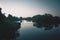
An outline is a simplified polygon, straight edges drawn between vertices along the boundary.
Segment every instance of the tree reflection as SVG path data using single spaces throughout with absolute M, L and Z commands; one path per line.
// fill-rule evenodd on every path
M 57 28 L 55 27 L 59 27 L 59 24 L 55 24 L 47 25 L 43 24 L 45 25 L 41 24 L 40 24 L 33 22 L 33 26 L 37 27 L 38 28 L 44 28 L 46 30 L 52 29 L 53 27 Z
M 32 23 L 33 21 L 33 26 L 36 26 L 38 28 L 42 28 L 42 27 L 46 29 L 44 30 L 48 30 L 53 28 L 53 27 L 57 28 L 55 27 L 59 27 L 60 21 L 60 17 L 56 16 L 52 16 L 51 14 L 47 14 L 43 15 L 36 15 L 31 18 L 33 18 Z

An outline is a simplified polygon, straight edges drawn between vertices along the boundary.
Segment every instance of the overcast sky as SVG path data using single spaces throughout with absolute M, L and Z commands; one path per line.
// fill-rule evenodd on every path
M 0 7 L 2 8 L 2 12 L 6 14 L 6 15 L 11 14 L 14 16 L 16 16 L 21 17 L 19 16 L 26 17 L 31 17 L 38 14 L 43 15 L 41 14 L 47 13 L 58 16 L 60 16 L 60 0 L 0 0 Z

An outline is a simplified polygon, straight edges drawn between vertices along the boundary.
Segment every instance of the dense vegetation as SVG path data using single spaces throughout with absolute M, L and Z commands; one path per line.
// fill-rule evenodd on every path
M 1 11 L 2 9 L 1 7 L 0 9 L 0 40 L 12 40 L 10 39 L 14 40 L 16 37 L 17 28 L 18 30 L 20 27 L 20 23 L 17 23 L 17 21 L 19 19 L 15 17 L 12 17 L 10 14 L 7 18 L 4 14 L 3 15 Z M 16 20 L 13 19 L 17 19 L 17 20 Z M 16 22 L 15 23 L 15 21 L 16 21 Z
M 52 16 L 51 14 L 47 14 L 43 15 L 36 15 L 32 17 L 32 21 L 34 22 L 34 26 L 37 26 L 38 28 L 41 27 L 39 28 L 44 27 L 46 28 L 49 29 L 53 28 L 53 26 L 58 27 L 60 23 L 60 17 L 56 16 Z

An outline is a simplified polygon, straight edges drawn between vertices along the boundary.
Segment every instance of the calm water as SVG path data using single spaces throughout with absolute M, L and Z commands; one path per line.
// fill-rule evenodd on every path
M 32 25 L 34 24 L 31 22 L 24 21 L 21 23 L 21 27 L 18 31 L 19 33 L 19 37 L 17 37 L 17 40 L 60 40 L 60 27 L 55 28 L 48 30 L 44 30 L 44 28 L 38 28 Z

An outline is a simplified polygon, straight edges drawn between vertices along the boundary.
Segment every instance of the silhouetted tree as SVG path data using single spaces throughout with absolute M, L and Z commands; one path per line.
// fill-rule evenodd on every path
M 17 29 L 19 29 L 20 28 L 20 23 L 16 23 L 16 22 L 11 22 L 11 20 L 13 20 L 13 17 L 10 14 L 9 17 L 6 17 L 5 15 L 2 14 L 1 10 L 2 10 L 2 8 L 0 8 L 0 40 L 11 40 L 12 39 L 13 40 L 14 38 L 16 38 L 16 31 L 17 31 Z M 10 17 L 10 18 L 9 18 Z M 12 18 L 12 19 L 11 19 Z
M 10 13 L 7 18 L 9 20 L 13 22 L 21 21 L 20 20 L 18 17 L 12 16 Z
M 48 28 L 49 29 L 53 28 L 53 25 L 58 26 L 59 23 L 60 25 L 60 17 L 56 16 L 53 16 L 50 14 L 45 13 L 45 15 L 36 15 L 32 17 L 33 24 L 34 22 L 35 24 L 33 25 L 39 27 L 37 28 L 41 27 L 40 28 L 42 27 L 46 27 L 46 30 Z

